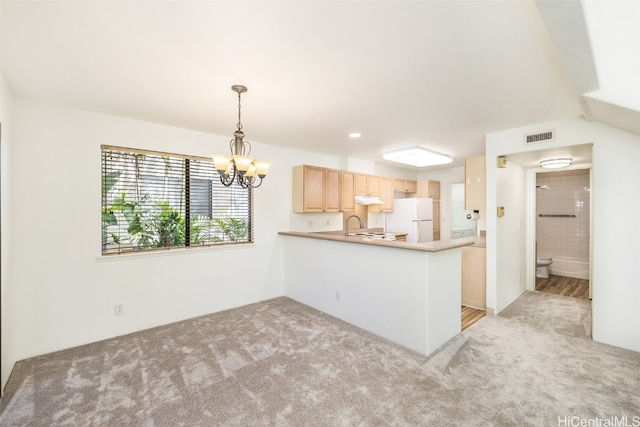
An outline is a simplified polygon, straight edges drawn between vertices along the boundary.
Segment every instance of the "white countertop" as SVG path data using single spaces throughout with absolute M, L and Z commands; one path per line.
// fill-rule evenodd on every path
M 484 241 L 479 242 L 480 237 L 475 236 L 450 240 L 443 240 L 421 243 L 414 243 L 381 239 L 375 239 L 364 237 L 350 236 L 346 237 L 344 231 L 310 232 L 284 231 L 279 232 L 280 235 L 345 242 L 345 243 L 370 245 L 401 249 L 422 251 L 429 252 L 438 252 L 460 247 L 473 245 L 484 246 Z

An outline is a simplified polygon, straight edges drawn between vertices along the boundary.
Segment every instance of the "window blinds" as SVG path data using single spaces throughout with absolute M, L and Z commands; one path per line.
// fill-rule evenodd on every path
M 253 190 L 242 188 L 234 183 L 231 187 L 223 186 L 212 162 L 206 158 L 108 146 L 102 146 L 102 254 L 109 254 L 145 250 L 152 250 L 236 243 L 253 242 Z

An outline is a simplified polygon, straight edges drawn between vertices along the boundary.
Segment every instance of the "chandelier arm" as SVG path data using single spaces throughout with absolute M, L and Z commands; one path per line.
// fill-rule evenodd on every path
M 258 185 L 254 185 L 257 181 L 256 177 L 254 176 L 249 177 L 245 176 L 241 177 L 243 178 L 238 177 L 238 183 L 244 188 L 258 188 L 262 183 L 263 178 L 261 176 Z
M 237 183 L 243 188 L 249 188 L 250 184 L 249 182 L 249 178 L 239 174 L 237 178 Z
M 220 175 L 220 180 L 222 184 L 226 187 L 229 187 L 234 182 L 227 179 L 226 179 L 224 175 Z
M 220 180 L 222 184 L 226 187 L 227 187 L 231 186 L 236 178 L 236 170 L 234 166 L 233 175 L 225 174 L 220 174 Z
M 260 187 L 263 181 L 263 179 L 264 178 L 260 177 L 260 181 L 259 181 L 258 185 L 251 185 L 251 188 L 256 188 Z M 253 182 L 254 181 L 255 182 L 256 181 L 254 176 Z
M 240 185 L 244 188 L 257 188 L 262 184 L 263 178 L 259 176 L 260 180 L 257 185 L 253 185 L 257 182 L 257 180 L 256 176 L 246 177 L 248 176 L 243 176 L 242 178 L 242 182 L 238 181 Z

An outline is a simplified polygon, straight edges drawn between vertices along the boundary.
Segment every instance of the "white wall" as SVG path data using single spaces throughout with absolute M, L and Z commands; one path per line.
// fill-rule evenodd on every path
M 12 308 L 3 312 L 3 370 L 3 382 L 17 360 L 283 295 L 283 267 L 282 250 L 277 239 L 277 232 L 290 229 L 297 219 L 291 212 L 291 169 L 293 165 L 305 163 L 337 167 L 339 159 L 253 143 L 253 154 L 274 162 L 270 173 L 261 187 L 255 190 L 255 244 L 149 255 L 100 257 L 100 145 L 105 144 L 203 156 L 227 150 L 229 136 L 219 136 L 161 125 L 16 99 L 13 104 L 13 137 L 10 180 L 2 180 L 3 189 L 8 182 L 13 182 L 12 219 L 8 227 L 3 211 L 3 243 L 8 237 L 4 233 L 7 228 L 14 231 L 10 260 L 3 249 L 3 294 L 8 283 L 14 292 L 2 303 Z M 125 304 L 124 316 L 114 316 L 114 303 Z M 8 279 L 5 264 L 14 266 Z
M 417 178 L 417 173 L 411 170 L 401 169 L 387 165 L 388 164 L 375 163 L 375 169 L 374 173 L 375 175 L 392 177 L 401 179 L 416 180 Z
M 511 162 L 507 162 L 506 168 L 495 168 L 496 163 L 487 161 L 487 170 L 491 165 L 496 174 L 496 206 L 504 206 L 505 216 L 497 218 L 496 208 L 485 210 L 489 214 L 493 214 L 496 218 L 496 228 L 498 236 L 509 236 L 505 239 L 498 239 L 495 246 L 498 259 L 509 259 L 508 263 L 500 264 L 501 273 L 497 279 L 498 283 L 497 288 L 503 291 L 497 294 L 487 291 L 487 306 L 489 312 L 499 311 L 525 292 L 527 283 L 526 269 L 527 251 L 514 251 L 514 248 L 527 248 L 527 242 L 527 174 L 525 169 Z
M 8 327 L 10 319 L 11 297 L 14 286 L 11 278 L 13 270 L 10 255 L 12 251 L 11 246 L 13 234 L 11 223 L 12 214 L 11 205 L 11 173 L 12 169 L 11 152 L 13 144 L 12 135 L 12 108 L 13 98 L 2 74 L 0 74 L 0 114 L 1 132 L 0 155 L 0 227 L 1 232 L 0 243 L 0 294 L 1 328 L 2 326 L 0 348 L 2 349 L 0 369 L 1 373 L 0 384 L 5 385 L 15 360 L 14 351 L 7 344 L 13 340 L 14 335 Z M 2 391 L 5 389 L 0 387 Z
M 636 216 L 640 209 L 637 185 L 640 180 L 640 137 L 596 122 L 586 122 L 581 119 L 569 119 L 487 134 L 487 294 L 498 312 L 514 299 L 520 291 L 519 283 L 513 280 L 514 274 L 513 265 L 518 265 L 527 252 L 527 246 L 510 244 L 512 238 L 511 227 L 505 228 L 504 218 L 498 219 L 494 212 L 497 205 L 506 203 L 514 193 L 511 189 L 505 189 L 494 165 L 498 156 L 545 149 L 541 146 L 526 147 L 522 142 L 522 135 L 552 128 L 556 129 L 556 146 L 569 146 L 593 143 L 592 175 L 593 229 L 592 239 L 593 338 L 597 341 L 640 352 L 640 312 L 636 309 L 640 301 L 637 266 L 640 262 L 640 254 L 635 245 L 640 239 L 640 229 Z M 527 273 L 520 267 L 519 275 Z M 509 247 L 510 251 L 503 251 L 503 247 Z

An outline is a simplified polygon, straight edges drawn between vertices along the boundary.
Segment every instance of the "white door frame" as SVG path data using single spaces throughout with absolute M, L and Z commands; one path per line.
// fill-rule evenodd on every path
M 527 253 L 526 284 L 527 291 L 535 291 L 536 253 L 536 182 L 537 174 L 543 172 L 549 172 L 548 170 L 540 168 L 531 168 L 527 170 L 527 218 L 530 218 L 527 222 Z M 590 235 L 593 236 L 593 202 L 594 198 L 593 191 L 593 179 L 592 166 L 587 167 L 578 167 L 574 169 L 589 169 L 590 191 L 590 203 L 589 220 Z M 594 242 L 590 236 L 589 244 L 589 298 L 592 299 L 593 279 L 592 281 L 593 249 Z

